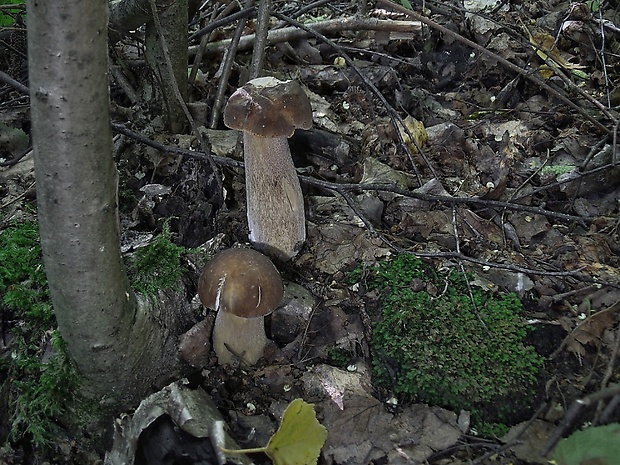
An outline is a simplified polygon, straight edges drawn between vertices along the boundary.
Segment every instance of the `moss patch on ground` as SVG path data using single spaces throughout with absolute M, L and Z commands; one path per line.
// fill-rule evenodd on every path
M 438 273 L 411 254 L 400 254 L 391 260 L 380 263 L 366 270 L 357 269 L 351 277 L 353 281 L 365 283 L 366 287 L 379 293 L 379 321 L 374 325 L 372 340 L 373 372 L 376 386 L 394 393 L 402 399 L 442 406 L 458 411 L 462 409 L 470 411 L 477 424 L 500 423 L 524 413 L 523 402 L 532 401 L 535 393 L 542 361 L 533 348 L 522 343 L 527 331 L 521 315 L 521 304 L 515 293 L 493 294 L 468 285 L 467 277 L 460 272 Z
M 5 330 L 11 339 L 10 357 L 0 358 L 0 377 L 3 381 L 1 391 L 8 396 L 1 401 L 8 403 L 8 422 L 4 423 L 9 429 L 10 437 L 15 440 L 27 437 L 37 446 L 45 445 L 53 437 L 56 421 L 63 416 L 67 408 L 66 399 L 73 399 L 78 388 L 79 378 L 67 355 L 62 339 L 56 329 L 42 257 L 37 224 L 33 221 L 12 221 L 0 234 L 0 304 L 4 319 L 10 323 Z M 4 436 L 8 431 L 1 431 Z

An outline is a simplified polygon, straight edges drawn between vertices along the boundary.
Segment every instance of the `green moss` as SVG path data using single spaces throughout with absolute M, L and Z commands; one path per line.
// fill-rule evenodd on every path
M 544 166 L 541 171 L 541 175 L 553 175 L 558 176 L 564 174 L 569 173 L 575 170 L 577 166 L 571 165 L 553 165 L 551 166 Z
M 13 310 L 17 310 L 27 316 L 32 316 L 48 322 L 52 320 L 52 308 L 50 302 L 46 276 L 42 261 L 42 254 L 39 242 L 38 228 L 36 222 L 13 222 L 4 230 L 0 234 L 0 261 L 3 265 L 0 269 L 0 291 L 2 305 Z
M 15 9 L 6 10 L 0 11 L 0 27 L 14 26 L 15 22 L 15 18 L 21 14 L 23 14 L 23 10 Z M 0 5 L 13 5 L 24 4 L 26 0 L 0 0 Z
M 374 379 L 377 386 L 393 392 L 403 398 L 447 407 L 457 411 L 463 409 L 471 411 L 475 420 L 502 421 L 518 406 L 517 400 L 522 401 L 533 393 L 537 384 L 537 375 L 542 362 L 532 347 L 524 345 L 523 339 L 527 331 L 520 318 L 521 304 L 516 295 L 511 293 L 496 296 L 476 288 L 468 288 L 466 278 L 460 273 L 437 273 L 411 254 L 400 254 L 390 261 L 379 263 L 362 274 L 358 269 L 353 279 L 363 279 L 368 289 L 380 291 L 381 315 L 373 330 L 372 350 Z
M 148 246 L 139 248 L 127 258 L 128 272 L 133 287 L 136 291 L 149 296 L 156 295 L 159 290 L 174 288 L 178 283 L 184 272 L 181 262 L 182 255 L 188 250 L 171 242 L 171 232 L 166 224 L 162 233 L 155 237 Z
M 0 376 L 9 393 L 9 415 L 12 438 L 30 437 L 36 446 L 44 445 L 51 439 L 56 420 L 64 414 L 67 408 L 66 400 L 75 398 L 79 380 L 76 370 L 70 361 L 58 332 L 52 310 L 39 240 L 37 224 L 31 221 L 19 222 L 13 221 L 0 234 L 0 285 L 1 305 L 16 324 L 7 330 L 13 337 L 11 358 L 4 359 L 0 369 Z
M 15 439 L 28 434 L 36 445 L 42 446 L 52 440 L 57 420 L 65 415 L 67 406 L 66 401 L 74 396 L 79 386 L 79 376 L 74 366 L 69 360 L 63 341 L 57 331 L 51 331 L 47 336 L 54 353 L 43 363 L 41 354 L 29 349 L 26 340 L 22 338 L 18 341 L 15 362 L 19 375 L 11 387 L 12 397 L 12 418 L 11 435 Z

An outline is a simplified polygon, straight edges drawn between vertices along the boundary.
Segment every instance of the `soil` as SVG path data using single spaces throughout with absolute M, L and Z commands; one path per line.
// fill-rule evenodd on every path
M 225 417 L 233 437 L 245 448 L 266 445 L 287 403 L 299 397 L 313 403 L 329 434 L 320 458 L 320 464 L 478 463 L 483 464 L 546 464 L 539 453 L 577 400 L 595 394 L 619 381 L 620 237 L 620 150 L 616 145 L 618 122 L 620 16 L 618 3 L 546 1 L 496 2 L 483 11 L 475 1 L 467 8 L 431 4 L 413 9 L 432 24 L 381 3 L 363 14 L 381 21 L 368 30 L 352 30 L 345 24 L 355 16 L 357 5 L 335 2 L 309 10 L 299 20 L 339 19 L 342 25 L 329 32 L 330 44 L 319 37 L 283 42 L 267 48 L 266 73 L 301 81 L 314 109 L 314 129 L 297 132 L 289 141 L 306 200 L 307 240 L 297 257 L 286 263 L 276 262 L 286 284 L 285 306 L 266 320 L 272 342 L 258 366 L 219 366 L 213 353 L 204 354 L 188 379 L 189 386 L 204 389 Z M 526 339 L 545 360 L 537 390 L 511 418 L 507 437 L 480 436 L 464 412 L 452 412 L 439 405 L 428 406 L 373 386 L 371 333 L 378 318 L 377 295 L 347 281 L 348 272 L 404 252 L 416 254 L 438 270 L 467 270 L 473 277 L 471 285 L 495 292 L 516 292 L 523 303 L 522 319 L 531 329 Z M 220 248 L 248 243 L 243 174 L 237 135 L 220 124 L 214 129 L 200 129 L 216 164 L 207 163 L 194 136 L 165 134 L 147 101 L 131 103 L 119 81 L 112 80 L 113 120 L 140 134 L 158 134 L 159 151 L 124 133 L 115 137 L 115 153 L 121 176 L 121 214 L 125 248 L 130 249 L 147 234 L 158 234 L 167 220 L 175 243 L 191 248 L 215 241 Z M 1 85 L 0 124 L 14 131 L 1 140 L 0 211 L 6 218 L 17 213 L 34 194 L 31 154 L 16 163 L 19 153 L 27 153 L 29 124 L 26 97 L 8 84 Z M 91 462 L 99 457 L 59 430 L 58 445 L 45 453 L 33 448 L 27 438 L 2 446 L 0 464 Z M 212 107 L 221 55 L 209 55 L 200 68 L 206 80 L 193 84 L 191 95 L 197 126 L 207 126 L 208 116 L 198 116 L 199 103 Z M 618 391 L 580 411 L 561 432 L 564 436 L 587 423 L 620 422 L 620 408 L 601 413 Z M 192 442 L 163 420 L 140 439 L 150 445 L 177 431 L 172 450 Z M 0 58 L 13 78 L 27 84 L 24 64 L 1 42 Z M 132 64 L 136 43 L 131 38 L 114 46 L 113 65 Z M 240 51 L 227 88 L 235 90 L 252 53 Z M 147 459 L 141 451 L 136 463 L 182 463 L 180 458 Z M 129 85 L 140 90 L 140 79 L 127 65 Z M 199 273 L 188 266 L 187 281 L 194 290 Z M 234 27 L 222 27 L 214 41 L 230 37 Z M 537 53 L 534 42 L 547 47 L 550 40 L 555 49 Z M 409 21 L 407 32 L 397 31 L 396 21 Z M 213 463 L 196 452 L 193 463 Z M 256 454 L 254 463 L 270 463 L 264 454 Z M 208 5 L 200 14 L 203 24 L 211 13 Z M 185 149 L 185 155 L 173 154 L 171 147 Z M 189 263 L 205 259 L 189 255 Z M 3 334 L 12 329 L 3 323 Z

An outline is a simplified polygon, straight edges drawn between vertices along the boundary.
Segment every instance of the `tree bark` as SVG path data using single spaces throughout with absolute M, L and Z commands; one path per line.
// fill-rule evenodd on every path
M 121 257 L 117 197 L 118 176 L 112 157 L 112 144 L 108 110 L 109 104 L 107 51 L 107 0 L 27 0 L 31 111 L 39 224 L 44 259 L 54 310 L 60 331 L 81 374 L 84 393 L 114 411 L 133 405 L 154 386 L 161 385 L 177 367 L 176 342 L 180 322 L 171 315 L 165 302 L 156 308 L 151 301 L 136 298 L 130 287 Z
M 146 48 L 145 55 L 150 66 L 159 84 L 157 91 L 157 98 L 161 103 L 165 111 L 167 127 L 172 133 L 180 133 L 187 122 L 185 114 L 177 96 L 175 84 L 183 100 L 187 102 L 188 84 L 187 74 L 188 62 L 188 38 L 187 34 L 188 14 L 188 0 L 176 0 L 173 4 L 164 9 L 158 9 L 159 20 L 162 26 L 162 32 L 167 46 L 164 50 L 154 19 L 146 24 L 145 41 Z M 167 56 L 172 64 L 172 76 L 167 63 Z
M 110 0 L 109 37 L 110 43 L 114 44 L 124 36 L 148 22 L 152 17 L 150 4 L 150 0 Z M 189 0 L 189 18 L 193 17 L 198 10 L 201 0 Z M 158 8 L 164 9 L 173 3 L 174 0 L 157 0 Z

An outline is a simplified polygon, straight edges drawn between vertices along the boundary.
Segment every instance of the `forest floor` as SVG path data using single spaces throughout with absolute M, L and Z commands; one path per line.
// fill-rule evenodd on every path
M 358 17 L 355 2 L 327 2 L 306 11 L 296 19 L 322 33 L 295 39 L 285 34 L 266 50 L 266 74 L 299 81 L 311 100 L 314 128 L 298 132 L 289 140 L 306 199 L 307 241 L 297 258 L 277 265 L 285 281 L 285 305 L 267 321 L 273 343 L 257 367 L 221 367 L 209 353 L 187 383 L 203 388 L 223 414 L 236 441 L 250 448 L 266 444 L 288 402 L 300 397 L 313 404 L 328 433 L 319 464 L 546 464 L 540 453 L 554 434 L 566 435 L 587 425 L 619 422 L 620 344 L 620 149 L 616 146 L 620 115 L 620 10 L 618 2 L 525 1 L 521 2 L 466 1 L 466 7 L 427 2 L 409 12 L 381 2 Z M 124 248 L 131 252 L 168 227 L 173 243 L 193 249 L 186 257 L 188 289 L 194 294 L 204 252 L 247 242 L 244 182 L 237 134 L 220 123 L 207 130 L 217 89 L 221 52 L 236 25 L 222 26 L 207 47 L 191 92 L 191 111 L 213 157 L 227 194 L 219 202 L 213 169 L 193 136 L 161 133 L 163 126 L 144 102 L 131 100 L 148 86 L 141 79 L 140 46 L 133 38 L 117 43 L 112 54 L 112 118 L 123 129 L 114 138 L 121 181 L 120 192 Z M 32 155 L 11 164 L 29 145 L 27 98 L 4 83 L 0 108 L 0 212 L 3 231 L 14 218 L 31 217 L 34 194 Z M 82 463 L 92 455 L 64 436 L 46 454 L 29 444 L 29 436 L 7 440 L 8 394 L 3 384 L 0 463 Z M 21 324 L 3 303 L 1 367 L 6 374 L 12 329 Z M 236 89 L 252 51 L 239 50 L 225 96 Z M 189 31 L 193 35 L 213 13 L 208 5 Z M 148 459 L 141 455 L 136 463 L 176 463 L 170 458 Z M 567 413 L 578 399 L 586 399 L 584 409 L 567 417 Z M 140 440 L 149 444 L 163 439 L 151 430 Z M 276 2 L 275 9 L 293 15 L 295 6 Z M 12 76 L 25 84 L 25 62 Z M 13 63 L 3 41 L 3 64 Z M 269 463 L 265 456 L 255 455 L 255 463 Z M 195 55 L 197 38 L 189 46 Z

